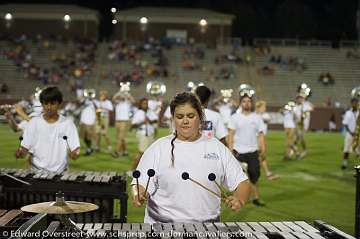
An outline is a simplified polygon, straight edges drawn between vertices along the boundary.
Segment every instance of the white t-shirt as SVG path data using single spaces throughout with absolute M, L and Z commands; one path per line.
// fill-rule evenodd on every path
M 43 108 L 41 102 L 37 99 L 33 99 L 32 102 L 32 111 L 31 115 L 33 115 L 30 117 L 40 116 L 42 114 L 43 110 Z
M 229 124 L 228 123 L 232 114 L 232 104 L 228 103 L 224 103 L 226 104 L 221 104 L 218 108 L 219 112 L 222 117 L 225 124 Z
M 167 119 L 171 119 L 172 115 L 171 116 L 171 111 L 170 106 L 168 106 L 165 111 L 164 113 L 164 117 L 169 118 Z
M 219 219 L 220 213 L 220 199 L 189 180 L 182 180 L 182 173 L 187 172 L 191 178 L 201 183 L 219 194 L 222 194 L 215 183 L 208 180 L 209 173 L 214 173 L 216 176 L 216 181 L 221 185 L 232 191 L 236 190 L 239 183 L 247 179 L 239 163 L 228 149 L 221 142 L 214 138 L 208 138 L 204 136 L 193 142 L 187 142 L 176 139 L 174 142 L 174 167 L 171 166 L 171 141 L 174 136 L 170 135 L 159 139 L 150 146 L 144 153 L 137 168 L 141 173 L 138 183 L 145 187 L 148 179 L 147 173 L 148 169 L 154 169 L 155 175 L 150 181 L 148 192 L 150 196 L 145 212 L 144 223 L 167 222 L 201 222 Z M 132 185 L 136 184 L 136 180 L 132 180 Z
M 283 127 L 286 128 L 290 128 L 294 129 L 296 126 L 295 124 L 293 112 L 291 111 L 285 110 L 283 116 L 284 116 L 283 121 Z
M 95 103 L 98 109 L 102 109 L 103 111 L 101 113 L 101 117 L 109 117 L 109 112 L 114 110 L 114 108 L 112 102 L 109 100 L 107 99 L 103 101 L 97 100 L 96 99 Z
M 210 138 L 215 136 L 217 139 L 221 139 L 227 136 L 228 133 L 221 116 L 220 114 L 214 111 L 205 108 L 204 112 L 205 116 L 205 119 L 203 129 L 203 135 L 204 135 Z
M 32 118 L 29 122 L 27 127 L 23 134 L 23 138 L 21 145 L 33 153 L 32 163 L 36 168 L 59 173 L 64 171 L 67 167 L 67 155 L 68 149 L 67 143 L 68 142 L 69 147 L 71 152 L 80 146 L 78 133 L 73 121 L 66 119 L 64 116 L 60 115 L 58 121 L 51 124 L 45 121 L 42 115 L 41 116 Z M 67 136 L 67 142 L 64 139 L 63 136 Z
M 245 115 L 241 113 L 237 113 L 232 116 L 229 122 L 228 128 L 234 130 L 234 148 L 239 154 L 254 152 L 258 150 L 258 139 L 257 137 L 260 132 L 264 132 L 264 123 L 260 116 L 253 112 L 251 114 Z
M 342 123 L 343 125 L 347 125 L 350 131 L 353 133 L 355 132 L 356 125 L 356 121 L 359 113 L 359 111 L 357 111 L 353 112 L 351 108 L 350 110 L 347 110 L 344 116 Z
M 153 111 L 149 111 L 149 109 L 145 114 L 145 111 L 140 109 L 136 111 L 134 115 L 131 123 L 134 124 L 140 124 L 144 122 L 146 118 L 146 117 L 151 121 L 158 120 L 158 116 Z M 149 136 L 154 134 L 155 130 L 155 128 L 153 124 L 147 123 L 146 125 L 144 124 L 137 128 L 137 133 L 142 135 L 146 135 Z
M 86 100 L 84 103 L 84 107 L 82 111 L 81 112 L 80 119 L 80 123 L 88 125 L 94 125 L 96 122 L 96 111 L 94 103 L 90 100 Z
M 130 101 L 126 100 L 122 101 L 120 101 L 116 104 L 115 111 L 115 117 L 116 121 L 125 121 L 130 120 L 131 108 L 132 105 Z
M 155 100 L 151 99 L 149 100 L 148 101 L 148 110 L 155 112 L 153 113 L 159 114 L 159 113 L 161 109 L 162 102 L 158 100 Z
M 268 131 L 268 123 L 270 122 L 271 118 L 270 114 L 269 114 L 266 112 L 262 113 L 258 113 L 258 114 L 262 119 L 264 123 L 264 132 L 263 130 L 264 135 L 266 135 Z
M 304 128 L 307 129 L 309 128 L 310 124 L 310 113 L 313 109 L 312 105 L 310 102 L 306 101 L 302 104 L 298 104 L 294 107 L 294 111 L 295 119 L 296 123 L 300 122 L 301 116 L 301 114 L 305 112 L 310 112 L 308 113 L 307 113 L 304 119 Z
M 27 120 L 23 120 L 17 125 L 18 127 L 18 128 L 24 132 L 27 127 L 29 122 Z

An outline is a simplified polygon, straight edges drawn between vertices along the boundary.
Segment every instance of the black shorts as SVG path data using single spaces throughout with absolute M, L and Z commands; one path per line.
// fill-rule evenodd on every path
M 249 179 L 252 184 L 256 184 L 258 182 L 260 175 L 260 166 L 259 155 L 258 151 L 253 152 L 249 153 L 239 154 L 235 149 L 233 152 L 237 160 L 241 162 L 247 163 L 248 167 L 248 175 Z

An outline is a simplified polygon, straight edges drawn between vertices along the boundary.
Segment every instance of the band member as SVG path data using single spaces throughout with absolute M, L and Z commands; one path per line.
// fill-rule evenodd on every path
M 67 160 L 68 156 L 74 160 L 78 157 L 80 150 L 80 146 L 79 139 L 76 127 L 73 122 L 58 114 L 58 110 L 60 109 L 63 99 L 62 94 L 57 87 L 48 87 L 41 92 L 40 99 L 43 109 L 43 114 L 37 117 L 33 117 L 30 121 L 23 135 L 20 148 L 16 152 L 16 158 L 23 157 L 31 150 L 32 156 L 31 166 L 34 171 L 40 171 L 61 173 L 66 170 L 68 165 Z
M 266 114 L 266 102 L 264 101 L 257 101 L 255 107 L 256 114 L 257 114 L 260 116 L 264 123 L 264 132 L 263 130 L 264 137 L 266 136 L 268 129 L 268 124 L 270 121 L 270 116 L 267 112 Z M 268 162 L 266 154 L 263 154 L 261 158 L 260 157 L 261 163 L 261 165 L 265 172 L 267 179 L 270 180 L 276 179 L 279 177 L 278 175 L 271 172 L 268 165 Z M 264 141 L 265 145 L 265 152 L 267 152 L 267 149 L 266 140 Z
M 16 120 L 13 115 L 11 111 L 12 110 L 5 110 L 5 111 L 4 115 L 11 129 L 15 132 L 19 132 L 23 133 L 23 132 L 28 124 L 28 121 L 26 120 L 21 120 L 20 123 L 17 123 Z
M 152 111 L 148 110 L 148 101 L 146 98 L 142 98 L 139 102 L 139 109 L 135 113 L 132 120 L 131 125 L 132 123 L 132 128 L 137 128 L 136 136 L 138 143 L 138 153 L 135 159 L 133 167 L 134 169 L 137 166 L 141 157 L 145 151 L 150 145 L 154 140 L 155 128 L 154 124 L 158 123 L 158 116 Z
M 293 155 L 298 155 L 297 150 L 295 144 L 295 130 L 296 126 L 294 112 L 293 113 L 293 108 L 291 105 L 287 105 L 282 111 L 283 115 L 283 126 L 285 131 L 286 139 L 286 153 L 284 157 L 282 158 L 285 160 L 290 160 Z
M 28 100 L 23 99 L 15 105 L 15 108 L 16 112 L 20 117 L 23 120 L 29 121 L 32 117 L 41 115 L 43 110 L 39 97 L 42 90 L 38 87 L 37 87 L 34 94 L 30 96 L 30 99 Z
M 117 135 L 117 144 L 116 151 L 118 155 L 127 156 L 128 156 L 128 154 L 126 142 L 126 137 L 130 124 L 130 117 L 132 104 L 136 104 L 134 99 L 130 94 L 129 92 L 123 92 L 119 91 L 113 96 L 113 100 L 116 104 L 115 109 L 115 117 L 116 123 L 115 123 Z
M 305 139 L 305 134 L 308 129 L 309 129 L 310 123 L 310 114 L 313 110 L 314 108 L 312 104 L 308 101 L 307 102 L 305 96 L 300 93 L 296 98 L 296 105 L 294 109 L 295 119 L 296 123 L 295 136 L 295 145 L 299 144 L 298 148 L 297 146 L 298 152 L 297 159 L 301 159 L 305 157 L 307 153 L 307 149 Z
M 220 114 L 207 108 L 211 94 L 211 92 L 209 88 L 205 86 L 200 86 L 196 88 L 195 92 L 199 99 L 204 109 L 205 119 L 203 123 L 203 135 L 209 137 L 215 137 L 225 144 L 226 143 L 227 129 L 226 129 L 221 116 L 220 115 Z
M 216 193 L 220 194 L 220 190 L 214 182 L 209 181 L 208 174 L 213 172 L 216 176 L 216 181 L 222 186 L 233 192 L 232 196 L 227 196 L 224 201 L 228 207 L 235 211 L 239 211 L 247 201 L 249 192 L 248 180 L 241 167 L 229 150 L 217 139 L 204 136 L 201 132 L 201 125 L 204 120 L 204 114 L 200 103 L 194 94 L 187 92 L 176 95 L 170 105 L 175 128 L 174 134 L 163 137 L 154 142 L 145 152 L 142 157 L 137 169 L 141 172 L 139 180 L 139 191 L 134 179 L 132 183 L 132 193 L 134 206 L 138 207 L 147 202 L 144 223 L 167 222 L 199 222 L 220 221 L 221 199 L 189 180 L 183 180 L 182 176 L 185 171 L 192 177 Z M 148 169 L 155 169 L 155 175 L 149 184 L 148 191 L 145 192 L 148 177 L 146 173 Z
M 96 106 L 92 96 L 91 97 L 87 97 L 83 99 L 82 100 L 80 119 L 80 134 L 82 139 L 84 140 L 86 147 L 85 155 L 87 156 L 92 154 L 93 150 L 92 147 L 92 143 L 95 138 L 96 122 Z
M 160 118 L 161 106 L 162 108 L 163 101 L 161 96 L 150 96 L 150 99 L 148 101 L 148 111 L 152 111 L 153 113 L 153 114 L 157 115 L 158 119 Z M 155 127 L 154 136 L 156 137 L 158 130 L 158 123 L 153 125 Z
M 351 108 L 348 110 L 346 112 L 342 122 L 346 132 L 344 142 L 343 159 L 341 169 L 345 169 L 348 167 L 348 163 L 349 155 L 353 150 L 352 149 L 353 138 L 355 131 L 356 125 L 356 121 L 359 114 L 358 106 L 358 102 L 359 103 L 357 98 L 352 98 L 351 101 Z M 358 147 L 355 153 L 359 158 L 360 152 L 360 147 Z
M 237 105 L 235 101 L 230 98 L 230 99 L 225 98 L 222 96 L 220 97 L 214 101 L 214 108 L 219 112 L 222 117 L 224 123 L 227 128 L 228 124 L 228 123 L 231 117 L 231 116 L 237 107 Z
M 248 168 L 247 170 L 250 182 L 253 199 L 253 204 L 257 206 L 263 206 L 265 205 L 259 198 L 258 180 L 260 176 L 260 159 L 265 157 L 266 153 L 264 130 L 264 123 L 260 116 L 259 116 L 254 112 L 252 112 L 252 99 L 249 95 L 245 94 L 240 97 L 241 113 L 233 114 L 229 122 L 228 146 L 235 156 L 240 162 L 247 163 Z
M 101 146 L 100 144 L 102 135 L 105 139 L 105 140 L 107 147 L 108 152 L 114 157 L 118 155 L 113 151 L 110 139 L 108 133 L 109 123 L 109 119 L 110 111 L 114 111 L 113 105 L 111 101 L 107 99 L 109 93 L 105 90 L 101 90 L 99 94 L 99 100 L 95 100 L 96 110 L 97 115 L 96 120 L 96 150 L 99 151 L 101 150 Z

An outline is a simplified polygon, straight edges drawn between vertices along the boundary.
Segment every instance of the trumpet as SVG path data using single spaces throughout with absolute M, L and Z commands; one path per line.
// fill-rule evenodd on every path
M 353 152 L 356 152 L 357 147 L 359 146 L 360 134 L 360 114 L 359 112 L 356 121 L 356 126 L 353 138 L 352 145 Z M 360 86 L 355 88 L 351 91 L 351 94 L 352 98 L 358 99 L 359 102 L 360 100 Z M 360 104 L 358 104 L 358 113 L 360 110 Z
M 233 90 L 234 89 L 224 89 L 220 90 L 220 92 L 223 98 L 224 103 L 228 103 L 230 100 L 232 96 Z
M 156 80 L 152 81 L 149 81 L 146 86 L 146 92 L 151 96 L 161 96 L 165 94 L 166 92 L 166 86 L 163 82 Z

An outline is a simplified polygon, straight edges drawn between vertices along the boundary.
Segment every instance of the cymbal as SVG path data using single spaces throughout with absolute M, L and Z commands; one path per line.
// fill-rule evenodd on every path
M 96 210 L 99 208 L 97 205 L 90 203 L 84 202 L 70 201 L 66 201 L 63 203 L 56 203 L 55 201 L 51 201 L 49 202 L 44 202 L 35 204 L 27 205 L 22 207 L 21 210 L 25 212 L 37 213 L 58 214 L 71 214 L 82 213 Z

